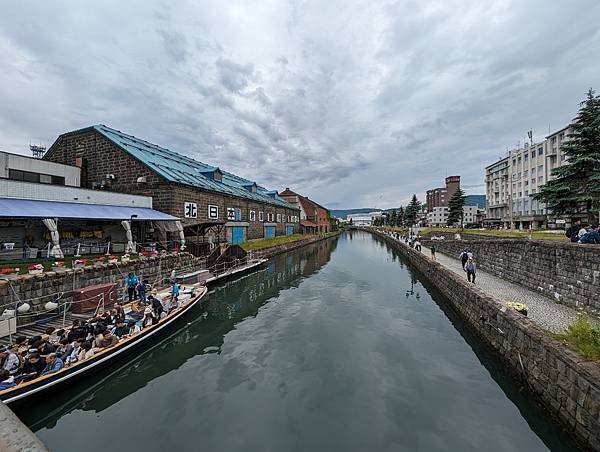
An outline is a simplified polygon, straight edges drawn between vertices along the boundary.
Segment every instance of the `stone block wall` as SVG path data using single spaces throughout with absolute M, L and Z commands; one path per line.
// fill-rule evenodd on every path
M 478 239 L 422 241 L 425 246 L 433 244 L 439 252 L 456 257 L 467 247 L 473 252 L 479 268 L 504 279 L 542 293 L 558 302 L 595 312 L 600 309 L 600 246 L 535 240 L 511 239 Z
M 382 238 L 401 254 L 440 291 L 444 294 L 451 307 L 460 315 L 485 343 L 492 347 L 516 378 L 522 380 L 533 395 L 558 422 L 566 428 L 583 447 L 592 450 L 600 450 L 600 367 L 591 361 L 587 361 L 579 354 L 566 348 L 558 341 L 546 335 L 537 325 L 499 301 L 436 262 L 430 260 L 427 256 L 380 232 L 373 232 Z M 451 250 L 456 252 L 457 246 Z
M 0 280 L 0 311 L 16 302 L 17 298 L 21 300 L 27 300 L 36 299 L 29 302 L 32 307 L 30 313 L 43 312 L 45 303 L 52 300 L 52 295 L 59 293 L 64 293 L 61 301 L 71 302 L 73 298 L 73 290 L 99 284 L 116 282 L 120 286 L 124 276 L 130 271 L 142 276 L 150 284 L 158 284 L 165 278 L 169 276 L 172 270 L 179 272 L 190 271 L 201 262 L 188 253 L 181 253 L 176 255 L 155 256 L 143 261 L 132 261 L 127 264 L 108 264 L 80 269 L 57 272 L 47 272 L 41 275 L 22 275 L 12 280 Z

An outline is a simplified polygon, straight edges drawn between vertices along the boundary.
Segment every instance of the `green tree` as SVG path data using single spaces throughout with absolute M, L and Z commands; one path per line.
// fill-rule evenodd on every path
M 388 224 L 393 227 L 397 225 L 397 215 L 395 210 L 391 210 L 393 211 L 391 212 Z
M 400 206 L 397 213 L 397 222 L 396 220 L 397 226 L 403 226 L 404 224 L 404 210 L 403 206 Z
M 404 221 L 405 225 L 410 227 L 414 225 L 417 215 L 419 212 L 421 204 L 414 193 L 410 202 L 407 206 L 404 212 Z
M 448 208 L 449 212 L 447 222 L 447 226 L 452 226 L 458 224 L 462 225 L 462 223 L 464 212 L 463 208 L 465 204 L 465 200 L 466 196 L 463 190 L 459 187 L 455 192 L 450 199 L 448 203 Z
M 566 155 L 568 160 L 567 164 L 553 169 L 551 173 L 556 178 L 549 181 L 540 188 L 539 192 L 533 195 L 534 199 L 544 202 L 547 208 L 557 215 L 570 214 L 584 211 L 591 217 L 597 219 L 600 211 L 600 96 L 595 96 L 595 92 L 590 88 L 585 99 L 581 104 L 577 117 L 572 125 L 572 131 L 560 148 Z
M 349 225 L 353 225 L 353 220 L 354 219 L 350 218 L 349 223 Z

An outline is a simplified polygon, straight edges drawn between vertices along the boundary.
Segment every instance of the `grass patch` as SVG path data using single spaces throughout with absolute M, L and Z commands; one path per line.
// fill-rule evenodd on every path
M 299 234 L 295 234 L 288 236 L 280 236 L 273 238 L 267 238 L 251 240 L 241 244 L 242 248 L 247 251 L 251 251 L 258 250 L 275 246 L 296 241 L 315 238 L 320 237 L 326 237 L 333 236 L 338 234 L 338 232 L 331 232 L 324 234 L 319 234 L 311 235 L 307 234 L 303 235 Z
M 566 333 L 556 334 L 552 335 L 556 338 L 560 340 L 567 346 L 580 352 L 583 356 L 600 363 L 600 327 L 592 323 L 587 315 L 583 314 L 572 324 L 568 327 Z
M 516 238 L 527 239 L 530 235 L 529 231 L 485 229 L 486 230 L 476 229 L 444 228 L 426 228 L 420 228 L 420 234 L 424 235 L 428 233 L 455 233 L 486 236 L 501 238 Z M 555 231 L 543 230 L 535 230 L 531 232 L 531 238 L 539 240 L 564 241 L 570 240 L 565 235 L 564 231 L 560 230 Z

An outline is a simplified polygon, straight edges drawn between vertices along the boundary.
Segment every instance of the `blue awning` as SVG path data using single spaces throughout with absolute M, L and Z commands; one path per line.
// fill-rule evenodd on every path
M 137 216 L 134 220 L 169 221 L 176 221 L 178 218 L 150 208 L 138 207 L 104 205 L 49 201 L 32 200 L 28 199 L 0 198 L 0 218 L 51 218 L 85 220 L 128 220 L 133 216 Z

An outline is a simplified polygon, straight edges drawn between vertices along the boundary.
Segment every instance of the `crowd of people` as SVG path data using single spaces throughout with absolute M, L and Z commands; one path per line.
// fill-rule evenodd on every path
M 133 301 L 130 312 L 126 313 L 122 303 L 117 303 L 114 308 L 108 309 L 85 321 L 74 320 L 71 328 L 65 329 L 47 328 L 44 335 L 30 337 L 18 336 L 11 345 L 0 347 L 0 391 L 8 389 L 41 376 L 57 372 L 64 368 L 93 357 L 96 353 L 114 346 L 122 340 L 137 334 L 145 328 L 157 324 L 171 312 L 180 306 L 179 298 L 180 290 L 179 284 L 174 280 L 171 284 L 171 293 L 167 297 L 154 291 L 147 296 L 148 285 L 131 273 L 124 279 L 129 299 Z M 129 289 L 134 276 L 136 280 L 133 293 Z
M 584 223 L 578 218 L 573 224 L 573 225 L 566 230 L 566 236 L 570 238 L 571 242 L 575 243 L 592 244 L 600 244 L 600 224 Z

